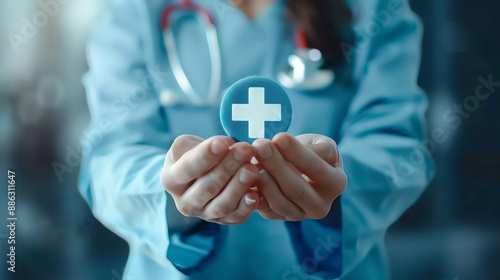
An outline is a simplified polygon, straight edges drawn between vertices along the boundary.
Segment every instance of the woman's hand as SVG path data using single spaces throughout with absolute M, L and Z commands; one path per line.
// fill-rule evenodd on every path
M 163 185 L 167 192 L 171 194 L 180 213 L 186 216 L 198 217 L 207 221 L 223 224 L 242 224 L 248 219 L 259 203 L 259 196 L 257 192 L 250 189 L 258 178 L 258 168 L 249 163 L 254 154 L 252 146 L 247 143 L 235 143 L 231 138 L 219 136 L 204 140 L 198 137 L 189 135 L 184 135 L 177 138 L 172 145 L 166 157 L 161 177 Z
M 286 133 L 280 133 L 271 141 L 264 139 L 258 139 L 253 144 L 257 152 L 256 157 L 262 169 L 259 173 L 259 179 L 258 188 L 264 198 L 260 202 L 258 210 L 263 218 L 296 221 L 308 219 L 322 219 L 329 213 L 332 203 L 345 189 L 347 185 L 347 178 L 343 170 L 342 159 L 338 151 L 336 143 L 330 138 L 316 134 L 308 134 L 299 136 L 295 138 Z

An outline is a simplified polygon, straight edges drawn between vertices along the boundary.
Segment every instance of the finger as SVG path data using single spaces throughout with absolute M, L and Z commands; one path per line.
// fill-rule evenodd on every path
M 307 212 L 310 208 L 319 203 L 321 199 L 314 189 L 298 174 L 294 170 L 290 168 L 281 154 L 272 142 L 266 139 L 258 139 L 252 144 L 256 149 L 256 156 L 259 162 L 276 182 L 284 196 L 298 205 Z M 271 206 L 273 206 L 269 197 L 266 197 Z
M 258 177 L 258 169 L 254 166 L 248 163 L 241 167 L 229 182 L 222 192 L 206 205 L 204 212 L 205 216 L 209 218 L 221 218 L 227 216 L 233 212 L 234 212 L 239 202 L 247 191 L 248 191 Z
M 172 151 L 172 158 L 173 162 L 175 162 L 179 160 L 184 154 L 198 145 L 204 141 L 204 139 L 200 137 L 193 135 L 182 135 L 178 137 L 177 137 L 173 143 L 170 150 Z
M 259 196 L 257 192 L 253 191 L 248 191 L 242 198 L 239 203 L 235 211 L 227 216 L 221 219 L 227 224 L 231 224 L 235 225 L 244 223 L 252 214 L 259 204 Z
M 324 160 L 328 163 L 333 166 L 337 166 L 340 159 L 340 155 L 338 150 L 337 143 L 332 139 L 328 137 L 322 135 L 316 134 L 305 134 L 294 137 L 302 144 L 313 151 Z
M 272 212 L 277 213 L 279 216 L 284 217 L 289 220 L 302 220 L 305 216 L 304 210 L 302 209 L 286 197 L 285 196 L 274 179 L 270 176 L 266 170 L 261 170 L 259 173 L 259 189 L 262 193 L 268 204 L 271 211 L 267 211 L 267 213 Z
M 327 140 L 329 139 L 333 141 L 332 139 L 323 135 L 319 134 L 302 134 L 295 137 L 296 139 L 297 140 L 304 145 L 309 145 L 321 143 L 332 143 Z
M 180 199 L 183 206 L 198 212 L 203 210 L 207 203 L 218 195 L 224 187 L 245 162 L 248 162 L 251 158 L 253 154 L 253 148 L 247 143 L 237 143 L 232 146 L 229 153 L 214 168 L 194 182 L 193 185 L 185 190 Z
M 167 153 L 165 158 L 161 179 L 162 183 L 167 191 L 169 191 L 172 184 L 169 179 L 170 174 L 168 170 L 171 166 L 175 162 L 185 153 L 193 148 L 203 141 L 204 139 L 200 137 L 192 135 L 181 135 L 175 139 Z
M 315 153 L 312 150 L 308 149 L 288 133 L 279 133 L 273 140 L 276 146 L 286 160 L 292 164 L 314 182 L 315 185 L 324 186 L 333 186 L 338 189 L 337 192 L 332 192 L 337 197 L 342 191 L 345 186 L 342 174 L 345 173 L 341 170 L 338 170 L 323 160 Z M 328 193 L 332 193 L 330 188 Z
M 259 201 L 259 205 L 258 205 L 257 209 L 259 213 L 263 218 L 273 220 L 284 220 L 286 219 L 284 216 L 280 215 L 272 210 L 269 205 L 265 197 L 261 197 Z
M 321 143 L 317 144 L 311 144 L 313 145 L 305 144 L 304 146 L 312 151 L 316 154 L 322 159 L 329 164 L 335 167 L 338 161 L 338 153 L 336 148 L 332 147 L 332 145 L 325 143 Z
M 199 177 L 221 160 L 228 152 L 230 146 L 235 141 L 227 137 L 213 137 L 202 142 L 181 156 L 179 160 L 171 165 L 163 174 L 163 183 L 174 193 L 179 194 L 180 190 L 185 188 L 186 184 Z
M 169 149 L 165 158 L 164 167 L 168 167 L 178 160 L 182 155 L 203 141 L 203 138 L 197 136 L 191 135 L 182 135 L 177 137 L 172 144 Z

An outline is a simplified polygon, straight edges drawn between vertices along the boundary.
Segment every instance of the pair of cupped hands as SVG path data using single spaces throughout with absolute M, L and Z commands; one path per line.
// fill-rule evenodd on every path
M 335 141 L 328 137 L 316 134 L 306 134 L 294 137 L 286 133 L 279 133 L 273 140 L 261 139 L 255 140 L 252 145 L 242 142 L 237 143 L 229 137 L 217 136 L 205 140 L 197 136 L 187 135 L 179 136 L 172 145 L 166 156 L 161 176 L 161 180 L 165 189 L 172 197 L 179 212 L 187 217 L 197 217 L 210 222 L 233 225 L 245 223 L 256 209 L 263 218 L 276 220 L 299 221 L 307 219 L 322 219 L 329 213 L 332 203 L 346 188 L 347 178 L 343 170 L 342 160 Z

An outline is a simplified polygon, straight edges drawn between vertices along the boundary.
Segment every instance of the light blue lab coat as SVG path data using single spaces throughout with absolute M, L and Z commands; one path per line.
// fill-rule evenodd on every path
M 167 92 L 181 92 L 171 72 L 159 25 L 161 12 L 170 1 L 112 0 L 101 22 L 91 35 L 88 51 L 90 71 L 84 78 L 92 120 L 82 142 L 84 158 L 82 166 L 79 188 L 96 218 L 112 231 L 127 241 L 131 248 L 123 279 L 318 279 L 387 279 L 389 274 L 384 247 L 384 236 L 388 228 L 420 195 L 433 175 L 433 163 L 425 147 L 425 128 L 424 113 L 427 107 L 427 99 L 416 84 L 420 58 L 422 32 L 420 23 L 405 0 L 375 0 L 347 1 L 355 16 L 355 21 L 345 36 L 356 34 L 356 44 L 342 43 L 347 62 L 336 68 L 337 80 L 332 86 L 317 92 L 288 91 L 293 107 L 293 119 L 289 132 L 293 135 L 316 133 L 328 136 L 338 142 L 349 181 L 347 188 L 325 219 L 318 221 L 287 222 L 266 220 L 254 213 L 247 223 L 237 226 L 224 226 L 200 221 L 190 230 L 180 230 L 171 226 L 175 210 L 160 181 L 165 154 L 176 137 L 182 134 L 193 134 L 206 138 L 224 133 L 220 124 L 217 106 L 166 105 Z M 222 57 L 222 90 L 245 76 L 256 75 L 275 79 L 294 49 L 293 30 L 287 20 L 283 0 L 271 5 L 252 22 L 224 0 L 199 0 L 214 16 L 217 26 Z M 206 94 L 210 77 L 209 57 L 203 32 L 192 18 L 183 18 L 174 27 L 181 60 L 194 88 L 202 95 Z

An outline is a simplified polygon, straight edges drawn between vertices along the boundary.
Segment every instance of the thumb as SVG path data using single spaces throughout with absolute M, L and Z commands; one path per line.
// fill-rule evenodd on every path
M 204 139 L 200 137 L 192 135 L 181 135 L 175 139 L 169 150 L 167 154 L 167 159 L 171 159 L 172 163 L 177 161 L 188 151 L 192 149 L 202 142 L 204 141 Z
M 295 137 L 300 142 L 306 147 L 310 149 L 314 152 L 321 158 L 328 163 L 333 166 L 342 166 L 342 161 L 336 142 L 332 139 L 326 136 L 318 134 L 306 134 Z

